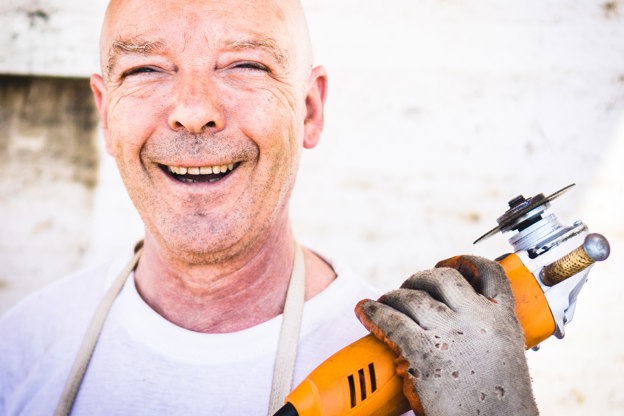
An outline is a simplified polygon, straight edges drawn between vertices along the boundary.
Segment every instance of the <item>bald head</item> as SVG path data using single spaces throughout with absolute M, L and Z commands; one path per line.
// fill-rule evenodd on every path
M 308 27 L 303 8 L 299 0 L 190 0 L 182 2 L 175 0 L 111 0 L 106 11 L 101 34 L 100 51 L 102 72 L 106 77 L 115 63 L 117 56 L 126 52 L 149 53 L 165 48 L 172 33 L 179 34 L 184 31 L 198 31 L 204 35 L 207 47 L 222 46 L 214 44 L 217 33 L 227 33 L 230 26 L 245 26 L 258 37 L 257 41 L 237 40 L 233 36 L 232 42 L 251 47 L 258 46 L 271 50 L 282 63 L 288 63 L 290 70 L 308 73 L 312 66 L 312 51 Z

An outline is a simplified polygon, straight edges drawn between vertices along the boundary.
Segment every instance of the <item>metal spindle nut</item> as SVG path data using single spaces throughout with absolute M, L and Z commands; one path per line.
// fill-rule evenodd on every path
M 600 234 L 594 233 L 587 235 L 582 245 L 559 259 L 548 265 L 544 266 L 540 273 L 540 277 L 543 283 L 548 286 L 552 286 L 582 271 L 597 261 L 602 261 L 609 257 L 610 251 L 610 247 L 607 239 Z

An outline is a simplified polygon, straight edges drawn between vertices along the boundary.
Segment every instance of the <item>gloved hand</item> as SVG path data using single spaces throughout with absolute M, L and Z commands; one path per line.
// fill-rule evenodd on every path
M 416 415 L 438 416 L 461 415 L 538 415 L 538 410 L 534 400 L 525 354 L 523 333 L 514 312 L 514 302 L 510 286 L 503 269 L 498 263 L 483 258 L 471 256 L 459 256 L 438 263 L 434 269 L 417 273 L 404 282 L 400 289 L 385 294 L 378 301 L 364 300 L 356 306 L 356 314 L 365 327 L 397 354 L 397 374 L 403 377 L 405 395 Z

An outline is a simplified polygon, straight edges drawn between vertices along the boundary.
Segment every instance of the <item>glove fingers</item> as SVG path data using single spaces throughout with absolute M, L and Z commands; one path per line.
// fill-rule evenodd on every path
M 445 304 L 433 298 L 429 293 L 419 290 L 403 289 L 399 289 L 387 293 L 380 298 L 379 302 L 387 305 L 409 317 L 425 330 L 433 329 L 448 322 L 454 312 Z
M 413 275 L 402 284 L 401 288 L 426 292 L 434 299 L 446 305 L 454 311 L 460 311 L 466 306 L 478 301 L 479 296 L 467 281 L 457 270 L 450 268 L 439 268 L 419 272 Z
M 424 330 L 414 321 L 404 314 L 387 305 L 377 301 L 366 299 L 359 302 L 356 306 L 355 311 L 356 315 L 365 328 L 372 333 L 379 340 L 386 343 L 397 355 L 401 355 L 402 352 L 398 345 L 411 348 L 414 346 L 416 340 Z
M 485 258 L 476 256 L 463 255 L 457 256 L 438 262 L 435 267 L 446 267 L 456 269 L 469 282 L 476 292 L 480 293 L 489 298 L 506 305 L 513 304 L 513 297 L 510 284 L 504 270 L 500 264 Z

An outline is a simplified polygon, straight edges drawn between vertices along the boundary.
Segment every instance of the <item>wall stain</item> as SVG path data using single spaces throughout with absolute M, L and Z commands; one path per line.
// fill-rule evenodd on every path
M 604 15 L 608 18 L 615 17 L 619 15 L 619 0 L 609 0 L 602 4 L 602 8 Z
M 38 22 L 45 22 L 49 21 L 50 17 L 50 14 L 45 11 L 41 9 L 37 9 L 35 10 L 27 11 L 26 14 L 29 20 L 29 27 L 32 28 L 36 27 Z
M 40 77 L 0 76 L 0 179 L 13 176 L 19 171 L 19 179 L 25 187 L 42 180 L 79 182 L 91 189 L 96 185 L 97 179 L 98 156 L 96 142 L 98 118 L 87 79 Z
M 36 10 L 27 12 L 27 16 L 32 20 L 34 20 L 38 18 L 45 20 L 49 20 L 49 14 L 43 10 L 39 9 Z

